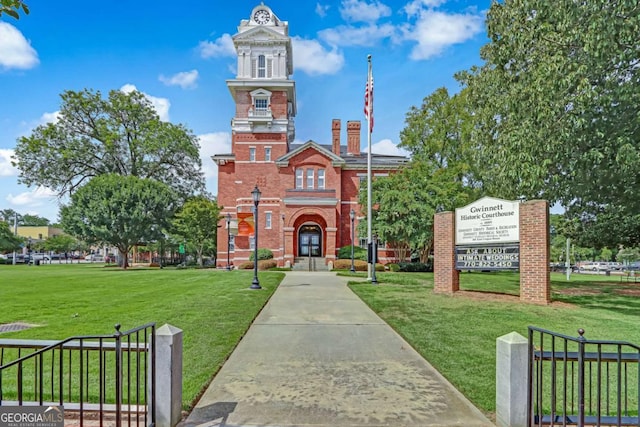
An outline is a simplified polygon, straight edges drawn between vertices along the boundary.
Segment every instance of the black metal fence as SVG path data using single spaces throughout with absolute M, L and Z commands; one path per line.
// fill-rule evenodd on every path
M 582 329 L 578 330 L 579 337 L 572 337 L 533 327 L 529 327 L 528 412 L 528 427 L 545 425 L 558 426 L 574 425 L 581 426 L 640 426 L 639 414 L 640 410 L 640 377 L 639 373 L 640 347 L 631 343 L 621 341 L 587 340 Z
M 71 337 L 58 342 L 35 340 L 4 340 L 0 347 L 0 406 L 61 405 L 65 407 L 65 418 L 78 418 L 80 427 L 89 419 L 102 425 L 107 421 L 110 425 L 149 426 L 155 425 L 155 323 L 149 323 L 124 332 L 120 332 L 120 325 L 115 325 L 116 331 L 111 335 Z

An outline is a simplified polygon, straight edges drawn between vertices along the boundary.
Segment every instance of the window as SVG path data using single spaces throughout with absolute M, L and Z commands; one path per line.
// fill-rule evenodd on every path
M 255 100 L 255 104 L 254 106 L 256 111 L 262 111 L 264 112 L 268 110 L 268 100 L 265 98 L 256 98 Z
M 305 172 L 301 169 L 297 169 L 296 171 L 296 175 L 295 188 L 298 189 L 302 189 L 303 187 L 303 172 Z
M 265 161 L 269 162 L 270 160 L 271 162 L 271 148 L 269 147 L 265 147 Z
M 272 227 L 272 213 L 270 212 L 266 212 L 265 217 L 265 228 L 267 229 L 271 229 Z
M 314 170 L 312 169 L 307 169 L 306 171 L 307 175 L 306 186 L 307 189 L 313 189 L 314 187 Z
M 319 169 L 318 172 L 318 189 L 325 189 L 325 170 L 323 169 Z
M 233 235 L 230 235 L 229 246 L 229 251 L 231 252 L 235 251 L 235 235 L 231 234 Z
M 264 55 L 259 55 L 258 58 L 258 62 L 257 73 L 258 71 L 257 77 L 260 78 L 265 78 L 266 76 L 266 60 Z
M 251 162 L 255 162 L 256 148 L 254 147 L 250 147 L 249 152 L 249 159 Z
M 255 238 L 254 236 L 250 236 L 249 239 L 249 249 L 251 250 L 255 250 Z

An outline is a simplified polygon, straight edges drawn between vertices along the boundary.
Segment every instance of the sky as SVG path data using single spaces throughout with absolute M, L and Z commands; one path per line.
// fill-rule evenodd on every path
M 12 209 L 21 214 L 38 215 L 57 222 L 60 201 L 50 189 L 18 184 L 19 171 L 11 162 L 18 138 L 29 135 L 39 125 L 55 121 L 64 91 L 89 89 L 106 95 L 111 90 L 139 90 L 149 98 L 162 120 L 183 124 L 197 135 L 208 191 L 215 195 L 217 191 L 217 168 L 210 156 L 231 152 L 230 123 L 236 108 L 225 81 L 236 76 L 236 56 L 231 39 L 242 19 L 249 19 L 252 10 L 260 1 L 183 0 L 179 2 L 163 0 L 138 0 L 130 2 L 25 0 L 31 12 L 17 20 L 5 15 L 0 16 L 0 209 Z M 372 151 L 381 154 L 406 154 L 397 148 L 407 113 L 438 88 L 446 87 L 452 94 L 460 89 L 453 74 L 481 64 L 480 47 L 487 43 L 485 17 L 491 0 L 299 0 L 263 1 L 281 21 L 288 21 L 293 50 L 294 79 L 297 93 L 296 143 L 313 140 L 321 144 L 331 144 L 331 119 L 345 121 L 362 120 L 362 151 L 369 150 L 364 110 L 364 95 L 367 76 L 367 55 L 371 55 L 374 81 L 374 127 L 371 137 Z

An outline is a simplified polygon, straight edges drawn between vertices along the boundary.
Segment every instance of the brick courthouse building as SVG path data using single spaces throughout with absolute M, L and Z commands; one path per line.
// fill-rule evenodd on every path
M 296 97 L 295 81 L 290 79 L 293 69 L 291 40 L 288 33 L 288 22 L 282 21 L 266 6 L 262 4 L 253 9 L 249 19 L 242 20 L 233 41 L 237 54 L 237 76 L 226 83 L 236 106 L 231 124 L 232 138 L 231 153 L 214 155 L 212 159 L 218 166 L 218 204 L 223 207 L 218 236 L 218 266 L 237 265 L 248 260 L 254 249 L 254 229 L 252 192 L 257 185 L 261 193 L 258 211 L 258 247 L 270 249 L 280 266 L 292 265 L 297 257 L 317 257 L 319 262 L 328 263 L 335 260 L 338 248 L 351 245 L 351 209 L 356 213 L 355 226 L 365 218 L 366 210 L 358 205 L 358 194 L 361 183 L 366 183 L 368 156 L 361 151 L 361 121 L 347 121 L 345 130 L 340 120 L 335 119 L 326 125 L 331 144 L 324 144 L 311 140 L 301 144 L 294 144 L 295 133 Z M 372 154 L 371 167 L 373 177 L 387 175 L 407 163 L 406 157 Z M 384 250 L 380 249 L 380 261 L 385 262 Z M 342 145 L 342 135 L 346 129 L 346 145 Z

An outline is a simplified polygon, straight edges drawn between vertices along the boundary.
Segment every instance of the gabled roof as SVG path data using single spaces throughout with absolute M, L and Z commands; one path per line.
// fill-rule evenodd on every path
M 288 43 L 290 38 L 278 32 L 268 26 L 257 26 L 236 34 L 232 38 L 234 45 L 243 42 L 248 42 L 253 43 L 258 40 L 276 40 L 281 42 Z M 258 37 L 262 34 L 262 38 Z
M 288 166 L 289 160 L 306 150 L 311 149 L 315 150 L 332 161 L 332 166 L 340 166 L 344 164 L 345 160 L 341 157 L 335 154 L 330 150 L 324 148 L 324 147 L 312 140 L 310 140 L 295 149 L 277 159 L 275 162 L 277 166 L 284 167 Z

